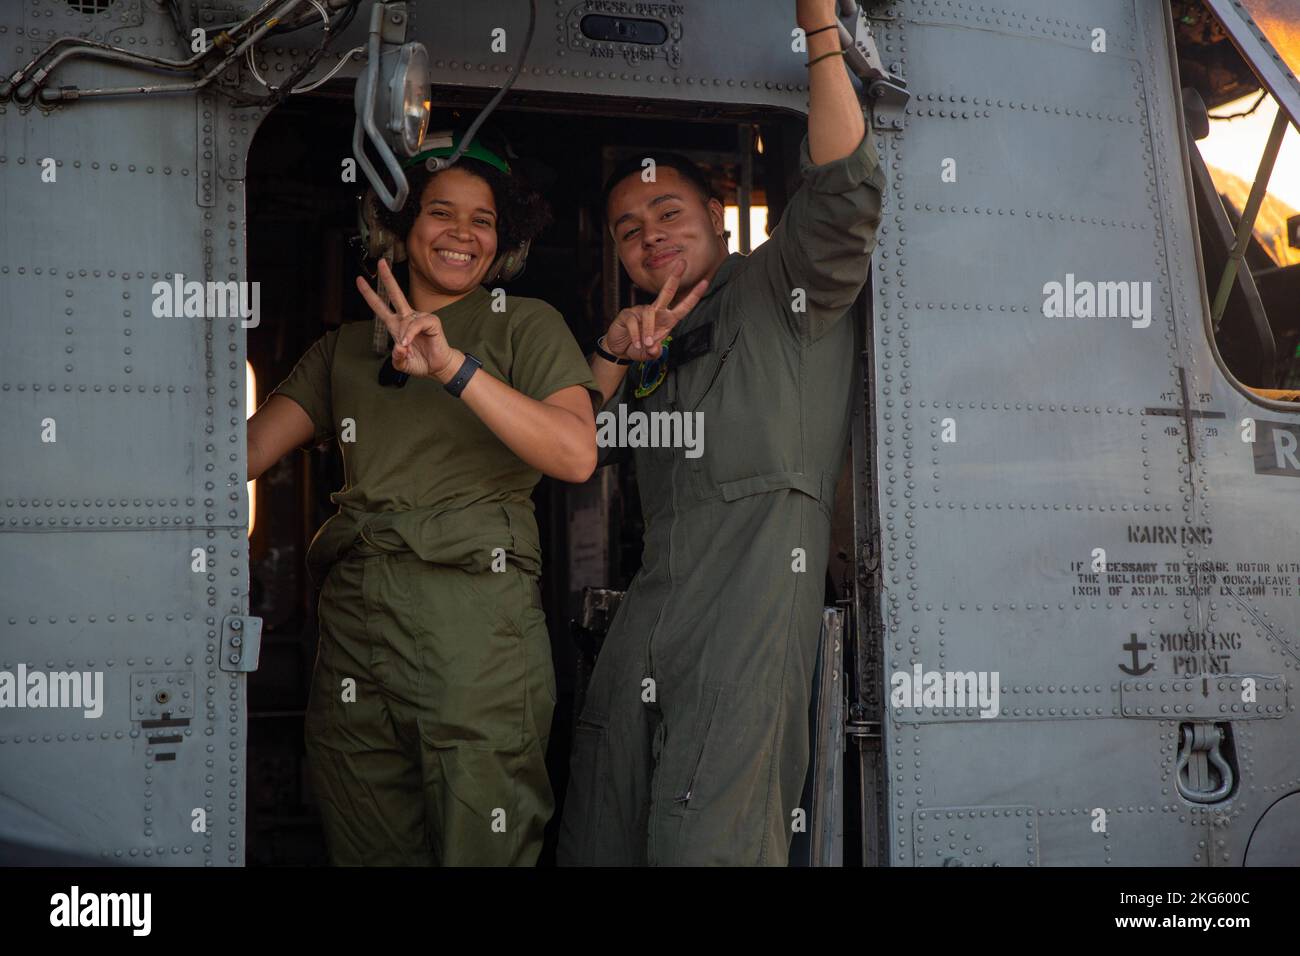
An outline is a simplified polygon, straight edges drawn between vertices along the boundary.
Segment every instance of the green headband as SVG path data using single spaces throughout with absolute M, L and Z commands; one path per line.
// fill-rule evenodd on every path
M 461 134 L 457 133 L 448 146 L 446 136 L 432 136 L 427 138 L 438 141 L 438 145 L 423 149 L 414 156 L 404 162 L 403 167 L 408 168 L 429 158 L 437 157 L 442 158 L 450 157 L 455 151 L 460 142 Z M 502 158 L 475 140 L 462 152 L 461 156 L 475 159 L 488 164 L 508 175 L 510 174 L 510 167 Z

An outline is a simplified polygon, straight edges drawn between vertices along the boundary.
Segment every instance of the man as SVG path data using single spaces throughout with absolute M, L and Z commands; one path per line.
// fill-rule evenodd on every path
M 856 366 L 852 323 L 844 316 L 865 282 L 879 218 L 884 179 L 841 55 L 833 0 L 797 0 L 797 23 L 806 32 L 810 91 L 809 132 L 802 151 L 803 184 L 769 240 L 748 257 L 726 253 L 722 207 L 692 163 L 671 154 L 653 154 L 655 175 L 642 177 L 644 157 L 633 157 L 606 186 L 606 214 L 623 265 L 637 287 L 659 295 L 654 304 L 623 310 L 603 338 L 590 365 L 607 403 L 622 388 L 622 401 L 644 412 L 702 413 L 703 454 L 688 458 L 681 448 L 637 448 L 635 460 L 646 528 L 642 566 L 621 605 L 597 662 L 578 725 L 558 856 L 560 864 L 597 865 L 785 864 L 808 762 L 808 716 L 829 542 L 833 489 L 847 443 L 852 375 Z

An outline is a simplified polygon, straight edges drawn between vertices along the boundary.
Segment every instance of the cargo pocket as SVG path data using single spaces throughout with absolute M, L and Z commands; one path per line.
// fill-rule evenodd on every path
M 517 638 L 521 636 L 519 620 L 520 607 L 518 601 L 519 592 L 514 578 L 519 574 L 518 569 L 508 564 L 505 571 L 499 572 L 488 570 L 477 572 L 465 571 L 464 583 L 472 594 L 476 611 L 486 619 L 491 621 L 495 630 Z
M 605 795 L 609 787 L 607 754 L 609 717 L 587 707 L 574 726 L 570 777 L 563 817 L 561 837 L 556 860 L 561 866 L 589 866 L 594 864 L 604 813 Z
M 504 801 L 501 794 L 492 795 L 492 778 L 500 775 L 498 768 L 506 757 L 500 752 L 447 744 L 432 738 L 426 727 L 420 726 L 421 741 L 427 755 L 434 763 L 433 776 L 440 784 L 441 794 L 434 795 L 434 799 L 446 802 L 442 808 L 443 819 L 463 820 L 468 814 L 488 822 Z
M 516 594 L 513 572 L 470 574 L 459 569 L 434 568 L 412 606 L 422 611 L 433 608 L 435 613 L 412 613 L 405 620 L 417 638 L 420 669 L 418 696 L 428 734 L 442 746 L 464 745 L 484 750 L 520 753 L 528 741 L 528 658 L 511 605 Z
M 440 866 L 507 864 L 514 848 L 510 839 L 513 811 L 508 766 L 509 756 L 503 752 L 472 747 L 458 742 L 439 739 L 435 728 L 417 718 L 421 749 L 421 772 L 425 811 L 426 837 L 430 850 Z

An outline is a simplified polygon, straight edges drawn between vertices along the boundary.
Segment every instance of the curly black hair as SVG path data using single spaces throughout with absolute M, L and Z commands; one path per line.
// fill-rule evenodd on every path
M 491 189 L 497 212 L 497 235 L 499 252 L 504 252 L 536 237 L 552 220 L 549 204 L 519 179 L 477 159 L 462 156 L 452 168 L 461 169 L 484 180 Z M 411 192 L 400 210 L 393 212 L 380 202 L 376 215 L 383 227 L 405 242 L 420 212 L 420 201 L 429 182 L 438 173 L 432 173 L 421 163 L 405 171 Z

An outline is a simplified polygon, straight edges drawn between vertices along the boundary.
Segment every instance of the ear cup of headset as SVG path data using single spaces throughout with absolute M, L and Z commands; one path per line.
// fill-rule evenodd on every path
M 527 258 L 531 245 L 531 239 L 504 253 L 499 254 L 483 280 L 484 284 L 493 281 L 509 282 L 522 274 L 526 266 Z
M 360 235 L 363 258 L 377 262 L 382 258 L 388 259 L 391 268 L 407 259 L 404 242 L 383 226 L 378 217 L 379 199 L 373 189 L 367 189 L 358 204 L 358 228 Z M 378 355 L 387 355 L 391 349 L 390 335 L 384 322 L 375 316 L 372 334 L 373 351 Z M 378 293 L 387 301 L 387 292 L 381 287 Z
M 358 214 L 358 224 L 364 256 L 368 259 L 376 260 L 383 257 L 389 257 L 391 263 L 406 261 L 405 242 L 383 226 L 378 216 L 379 200 L 373 189 L 368 189 L 359 201 Z

